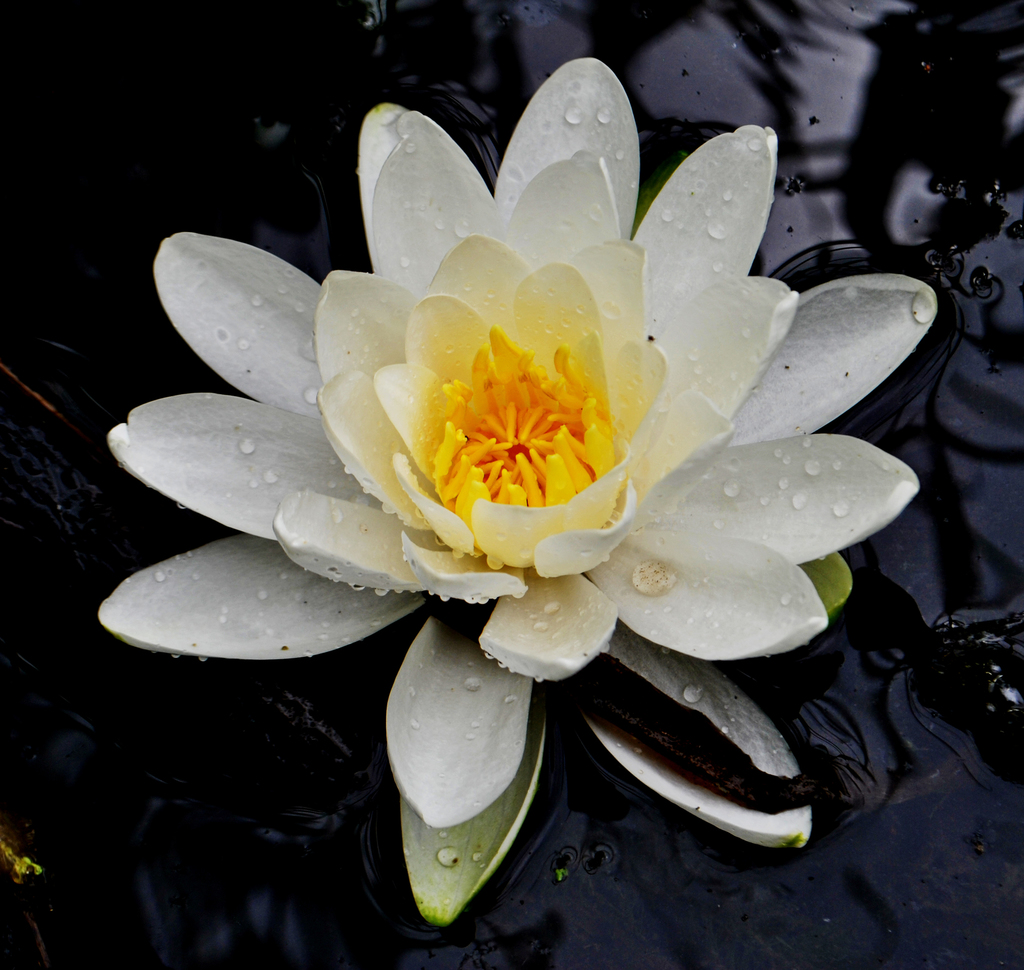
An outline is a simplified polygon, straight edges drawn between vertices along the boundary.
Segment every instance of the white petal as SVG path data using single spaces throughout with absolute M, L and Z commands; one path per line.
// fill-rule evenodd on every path
M 527 589 L 522 577 L 522 570 L 508 567 L 498 570 L 491 569 L 483 558 L 465 555 L 456 559 L 449 550 L 423 548 L 403 533 L 402 541 L 405 557 L 413 573 L 429 592 L 447 599 L 452 597 L 472 603 L 484 603 L 502 596 L 523 596 Z
M 796 311 L 799 296 L 780 281 L 761 277 L 733 277 L 712 284 L 679 309 L 676 317 L 664 331 L 658 342 L 670 362 L 669 390 L 675 395 L 683 389 L 699 391 L 711 400 L 725 417 L 730 418 L 737 412 L 766 371 L 789 329 Z
M 380 276 L 335 270 L 325 279 L 315 313 L 315 342 L 318 366 L 324 383 L 343 373 L 355 371 L 371 374 L 383 366 L 404 361 L 406 326 L 416 298 L 402 287 Z
M 932 288 L 916 279 L 892 274 L 877 274 L 833 280 L 801 294 L 796 315 L 786 339 L 758 387 L 736 417 L 736 444 L 814 432 L 846 411 L 879 384 L 912 352 L 929 328 L 937 310 L 937 299 Z
M 118 638 L 134 646 L 177 654 L 248 659 L 284 659 L 322 653 L 364 638 L 420 607 L 423 598 L 414 594 L 379 597 L 370 590 L 358 591 L 315 576 L 290 561 L 276 542 L 237 534 L 139 571 L 121 584 L 100 607 L 99 621 Z
M 375 393 L 388 417 L 402 438 L 408 451 L 424 474 L 430 479 L 433 473 L 433 460 L 444 438 L 444 398 L 441 381 L 432 370 L 416 364 L 394 364 L 375 372 L 373 383 Z
M 480 636 L 480 646 L 514 672 L 539 679 L 560 680 L 570 676 L 585 666 L 599 653 L 605 650 L 615 628 L 617 610 L 614 603 L 583 576 L 571 575 L 552 579 L 530 578 L 529 591 L 521 599 L 501 598 Z
M 183 505 L 231 528 L 267 538 L 274 538 L 272 523 L 278 505 L 285 494 L 308 487 L 346 499 L 356 498 L 361 489 L 343 470 L 315 419 L 233 396 L 196 393 L 161 399 L 133 409 L 127 423 L 113 428 L 107 442 L 118 461 L 137 478 Z
M 495 502 L 478 501 L 473 505 L 472 514 L 473 532 L 480 548 L 488 555 L 506 564 L 521 568 L 534 565 L 534 549 L 538 543 L 549 536 L 563 531 L 566 505 L 533 508 L 500 504 Z
M 607 560 L 615 548 L 629 533 L 633 527 L 637 504 L 637 496 L 632 483 L 628 483 L 626 489 L 620 493 L 616 509 L 609 525 L 599 528 L 570 529 L 551 535 L 537 543 L 534 552 L 534 565 L 539 575 L 545 577 L 555 577 L 584 572 Z
M 656 425 L 643 458 L 634 468 L 633 477 L 641 502 L 636 525 L 641 525 L 665 512 L 674 510 L 679 502 L 700 479 L 716 456 L 729 444 L 733 433 L 731 423 L 699 392 L 685 391 L 672 400 Z
M 801 848 L 810 838 L 812 812 L 809 806 L 788 810 L 774 815 L 756 811 L 737 804 L 688 780 L 665 759 L 660 757 L 640 741 L 608 722 L 583 715 L 597 738 L 617 761 L 646 786 L 669 801 L 739 838 L 752 843 L 772 848 Z
M 566 261 L 581 250 L 619 237 L 618 217 L 605 161 L 584 151 L 567 160 L 556 162 L 539 172 L 524 190 L 509 221 L 507 237 L 509 245 L 536 267 L 557 261 Z
M 665 383 L 668 372 L 667 358 L 655 344 L 645 340 L 641 342 L 629 341 L 621 347 L 615 357 L 606 359 L 609 376 L 609 396 L 615 432 L 626 436 L 635 460 L 640 458 L 646 449 L 658 414 L 655 403 L 667 393 Z
M 396 511 L 406 525 L 422 529 L 423 520 L 397 480 L 393 468 L 393 455 L 406 453 L 405 444 L 381 405 L 375 393 L 372 378 L 362 372 L 350 372 L 337 376 L 324 386 L 318 398 L 326 437 L 344 464 L 345 470 L 355 478 L 364 490 L 381 501 L 385 511 Z
M 555 377 L 554 352 L 564 343 L 574 349 L 587 334 L 600 333 L 601 326 L 596 304 L 589 288 L 579 270 L 565 263 L 549 263 L 523 279 L 516 291 L 513 307 L 519 339 L 525 349 L 533 349 L 536 353 L 535 362 L 545 367 L 550 377 Z
M 397 516 L 360 504 L 336 499 L 307 491 L 291 494 L 282 501 L 274 520 L 274 528 L 279 542 L 292 560 L 312 572 L 337 582 L 379 590 L 418 591 L 424 588 L 403 559 L 402 538 L 403 525 Z
M 481 347 L 488 344 L 490 327 L 470 305 L 453 296 L 437 294 L 427 296 L 416 304 L 409 318 L 405 339 L 405 359 L 408 363 L 422 366 L 434 372 L 443 383 L 450 383 L 457 379 L 472 388 L 472 363 Z
M 741 689 L 718 668 L 709 662 L 657 647 L 621 625 L 610 642 L 609 653 L 679 704 L 702 713 L 751 759 L 757 769 L 781 777 L 792 777 L 800 773 L 799 764 L 773 722 Z
M 499 667 L 496 661 L 485 659 L 477 644 L 430 617 L 411 645 L 392 689 L 387 706 L 388 752 L 396 782 L 403 797 L 430 827 L 457 825 L 480 813 L 504 791 L 515 775 L 523 755 L 532 681 Z
M 681 531 L 700 531 L 751 540 L 771 547 L 794 563 L 806 562 L 862 541 L 895 519 L 920 489 L 918 479 L 908 465 L 860 439 L 837 435 L 818 435 L 751 444 L 727 449 L 674 513 L 663 518 L 664 526 Z
M 504 243 L 492 238 L 475 234 L 466 238 L 446 255 L 428 289 L 428 294 L 442 294 L 458 297 L 476 310 L 490 327 L 500 325 L 511 338 L 518 339 L 512 307 L 516 290 L 519 284 L 530 272 L 530 266 L 521 256 Z
M 726 536 L 648 530 L 625 539 L 612 554 L 610 561 L 591 570 L 590 577 L 619 607 L 620 620 L 648 640 L 693 656 L 711 660 L 729 660 L 784 652 L 806 643 L 827 626 L 827 615 L 809 579 L 799 568 L 768 547 Z
M 777 139 L 773 130 L 746 125 L 733 132 L 717 136 L 700 147 L 677 168 L 650 207 L 634 239 L 647 249 L 653 288 L 653 334 L 660 337 L 675 316 L 674 307 L 692 298 L 712 283 L 727 276 L 746 276 L 761 241 L 773 198 L 776 163 Z
M 396 104 L 382 102 L 370 110 L 364 118 L 360 131 L 358 151 L 358 171 L 363 218 L 369 254 L 375 272 L 380 272 L 373 230 L 373 202 L 376 185 L 385 161 L 401 140 L 396 127 L 398 119 L 408 110 Z
M 601 245 L 585 248 L 571 257 L 570 263 L 579 269 L 592 293 L 599 311 L 606 359 L 614 360 L 622 346 L 631 341 L 640 344 L 646 337 L 645 297 L 646 253 L 641 246 L 626 240 L 614 240 Z
M 472 554 L 476 545 L 472 531 L 460 517 L 445 507 L 436 499 L 425 493 L 418 482 L 406 455 L 396 453 L 393 460 L 394 471 L 401 486 L 409 498 L 415 505 L 424 519 L 442 541 L 453 549 L 464 554 Z
M 222 378 L 258 401 L 301 414 L 316 416 L 315 396 L 321 382 L 312 347 L 313 313 L 321 291 L 318 283 L 284 261 L 260 249 L 233 240 L 190 233 L 180 233 L 163 240 L 154 263 L 154 275 L 161 302 L 172 323 L 197 354 Z
M 584 150 L 606 159 L 610 174 L 623 238 L 629 237 L 635 212 L 639 174 L 639 152 L 636 127 L 629 101 L 618 79 L 606 65 L 594 58 L 583 58 L 565 63 L 537 91 L 527 106 L 509 143 L 497 180 L 495 195 L 503 221 L 507 224 L 525 186 L 543 169 L 555 162 L 571 158 L 577 151 Z
M 491 194 L 477 170 L 459 147 L 438 125 L 418 112 L 409 111 L 399 117 L 395 127 L 402 140 L 385 162 L 376 185 L 373 204 L 374 233 L 380 273 L 405 287 L 418 296 L 424 295 L 446 253 L 472 232 L 499 238 L 505 235 Z
M 617 628 L 608 652 L 680 704 L 699 711 L 751 758 L 756 768 L 776 776 L 791 777 L 799 773 L 799 766 L 778 729 L 757 705 L 713 664 L 654 647 L 623 626 Z M 641 742 L 606 722 L 588 719 L 595 733 L 616 759 L 647 786 L 691 813 L 745 840 L 770 847 L 799 847 L 806 843 L 811 831 L 811 808 L 807 806 L 772 815 L 746 808 L 691 782 Z
M 445 845 L 438 849 L 440 833 L 426 825 L 404 800 L 400 798 L 403 850 L 411 887 L 417 907 L 428 922 L 438 926 L 449 926 L 485 884 L 506 856 L 523 824 L 537 789 L 543 757 L 546 728 L 546 713 L 543 693 L 539 691 L 532 697 L 524 754 L 516 776 L 502 795 L 480 814 L 459 825 L 446 827 Z M 441 851 L 445 862 L 439 865 Z

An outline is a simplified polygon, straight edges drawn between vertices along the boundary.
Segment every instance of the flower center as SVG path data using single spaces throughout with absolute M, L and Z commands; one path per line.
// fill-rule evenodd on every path
M 540 508 L 565 503 L 615 466 L 610 412 L 566 343 L 553 355 L 558 378 L 550 380 L 544 367 L 533 364 L 535 351 L 521 349 L 498 325 L 490 330 L 490 343 L 479 349 L 473 364 L 473 388 L 457 380 L 443 387 L 446 398 L 445 436 L 434 461 L 434 484 L 443 503 L 471 526 L 472 507 L 478 500 Z

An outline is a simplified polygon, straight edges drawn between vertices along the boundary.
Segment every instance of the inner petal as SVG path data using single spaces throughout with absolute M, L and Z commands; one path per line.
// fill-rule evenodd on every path
M 480 347 L 472 364 L 471 385 L 458 380 L 444 385 L 445 407 L 442 440 L 433 457 L 432 478 L 440 502 L 473 529 L 473 508 L 477 501 L 538 509 L 564 505 L 616 466 L 612 416 L 609 409 L 598 333 L 589 333 L 572 349 L 564 343 L 553 352 L 555 374 L 550 376 L 545 367 L 535 363 L 535 350 L 521 348 L 499 325 L 490 329 L 489 342 Z M 495 555 L 494 568 L 501 568 Z

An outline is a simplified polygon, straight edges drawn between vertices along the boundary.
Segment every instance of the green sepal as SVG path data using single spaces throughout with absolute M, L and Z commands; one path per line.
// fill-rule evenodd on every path
M 840 615 L 852 589 L 852 574 L 846 562 L 839 554 L 834 552 L 822 558 L 799 564 L 801 568 L 812 582 L 826 610 L 830 627 L 834 624 Z
M 638 193 L 636 211 L 631 236 L 634 237 L 651 205 L 666 183 L 681 163 L 690 154 L 683 150 L 677 150 L 667 157 L 641 185 Z
M 537 789 L 543 756 L 546 720 L 543 692 L 534 688 L 523 756 L 518 771 L 505 792 L 482 813 L 458 825 L 439 830 L 427 826 L 401 795 L 401 818 L 404 854 L 414 898 L 420 912 L 427 921 L 438 926 L 446 926 L 452 923 L 484 885 L 506 856 L 524 821 Z

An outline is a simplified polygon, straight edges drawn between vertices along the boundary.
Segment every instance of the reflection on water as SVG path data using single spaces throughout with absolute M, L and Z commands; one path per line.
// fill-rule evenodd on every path
M 1018 922 L 1023 838 L 1020 761 L 1022 650 L 1015 612 L 1024 608 L 1024 317 L 1021 306 L 1021 17 L 1017 3 L 966 12 L 956 3 L 791 4 L 776 0 L 668 4 L 606 0 L 403 0 L 383 3 L 254 7 L 242 23 L 184 9 L 144 48 L 112 47 L 114 8 L 82 5 L 55 29 L 64 113 L 46 107 L 39 162 L 53 206 L 30 245 L 47 305 L 5 338 L 0 399 L 2 509 L 8 577 L 0 679 L 0 803 L 35 824 L 41 879 L 0 886 L 4 959 L 37 966 L 43 944 L 54 965 L 74 965 L 86 953 L 140 967 L 808 967 L 1012 965 L 1024 947 Z M 140 401 L 183 391 L 225 389 L 175 337 L 153 295 L 148 266 L 160 237 L 185 227 L 262 244 L 319 277 L 328 267 L 367 268 L 353 168 L 358 121 L 373 103 L 392 98 L 440 119 L 490 179 L 528 95 L 564 60 L 587 53 L 604 58 L 625 81 L 642 133 L 643 175 L 672 152 L 744 123 L 770 124 L 780 132 L 779 185 L 756 269 L 801 290 L 838 275 L 887 270 L 926 279 L 940 291 L 940 314 L 924 344 L 891 379 L 829 429 L 864 436 L 908 462 L 922 477 L 922 494 L 892 526 L 848 553 L 857 578 L 845 621 L 794 655 L 730 664 L 729 673 L 775 718 L 807 772 L 841 777 L 852 802 L 816 809 L 813 841 L 800 852 L 762 851 L 702 824 L 627 779 L 556 696 L 540 793 L 517 845 L 465 917 L 443 932 L 421 922 L 407 886 L 398 834 L 397 799 L 384 752 L 383 706 L 417 619 L 393 626 L 361 648 L 269 668 L 153 656 L 115 644 L 94 622 L 96 604 L 132 569 L 218 537 L 221 530 L 120 475 L 102 445 L 105 430 Z

